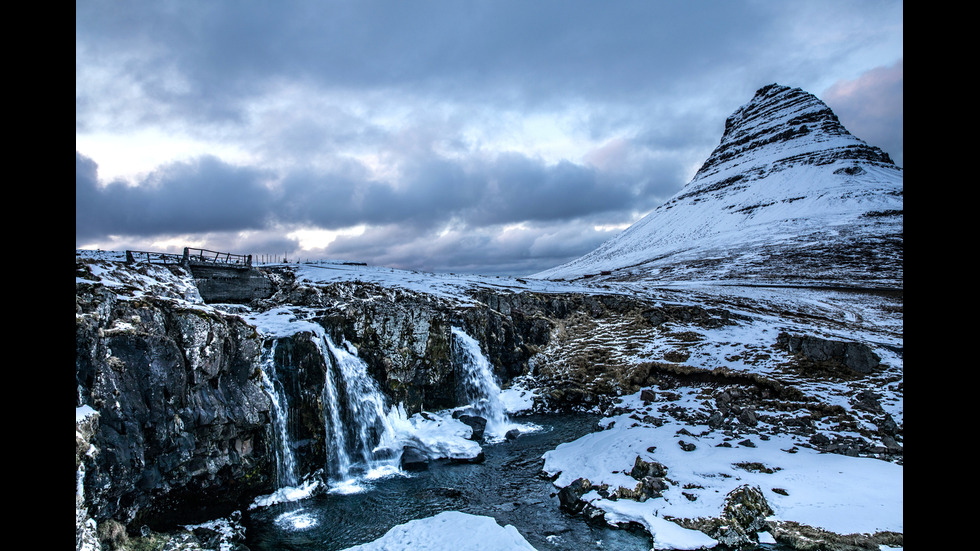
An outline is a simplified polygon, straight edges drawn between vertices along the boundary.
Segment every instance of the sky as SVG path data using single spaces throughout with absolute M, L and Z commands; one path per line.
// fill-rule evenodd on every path
M 81 0 L 76 2 L 76 248 L 180 252 L 185 246 L 292 261 L 336 259 L 411 270 L 498 275 L 530 275 L 586 254 L 670 198 L 688 182 L 721 139 L 725 118 L 771 82 L 801 88 L 826 101 L 852 135 L 884 150 L 903 167 L 903 5 L 901 1 L 783 0 L 585 2 L 580 0 L 338 0 L 125 2 Z

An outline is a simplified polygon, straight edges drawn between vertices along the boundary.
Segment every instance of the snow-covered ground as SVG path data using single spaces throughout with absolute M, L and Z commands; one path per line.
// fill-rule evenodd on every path
M 587 478 L 593 486 L 608 485 L 611 490 L 621 486 L 632 490 L 638 483 L 629 474 L 637 457 L 647 462 L 656 461 L 667 467 L 667 477 L 672 482 L 661 498 L 639 502 L 627 499 L 605 500 L 594 490 L 582 497 L 607 513 L 606 521 L 624 523 L 632 520 L 648 528 L 658 549 L 695 549 L 716 543 L 700 532 L 684 529 L 666 519 L 693 519 L 718 516 L 730 491 L 745 484 L 759 487 L 775 513 L 770 519 L 796 522 L 842 534 L 888 531 L 903 532 L 903 466 L 881 460 L 820 453 L 805 446 L 805 441 L 793 436 L 752 437 L 738 441 L 707 426 L 688 425 L 674 421 L 664 408 L 704 409 L 703 398 L 695 387 L 676 390 L 682 394 L 680 400 L 643 403 L 639 393 L 624 397 L 619 404 L 629 411 L 602 420 L 607 428 L 560 446 L 544 455 L 544 471 L 556 476 L 555 485 L 562 488 L 578 478 Z M 661 426 L 636 421 L 631 415 L 637 412 L 664 420 Z M 679 443 L 695 445 L 688 452 Z
M 493 518 L 454 511 L 447 511 L 428 518 L 415 520 L 394 527 L 377 540 L 350 548 L 346 551 L 518 551 L 522 550 L 533 551 L 535 550 L 512 525 L 500 526 Z

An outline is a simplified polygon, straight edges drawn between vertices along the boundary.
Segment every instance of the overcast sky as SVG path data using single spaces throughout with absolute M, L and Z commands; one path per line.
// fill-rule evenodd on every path
M 242 254 L 287 256 L 288 260 L 339 259 L 423 271 L 523 275 L 552 267 L 587 253 L 681 190 L 721 139 L 725 118 L 770 82 L 805 89 L 827 102 L 852 134 L 884 150 L 903 166 L 903 3 L 894 1 L 688 1 L 468 0 L 152 1 L 80 0 L 76 2 L 76 248 L 180 252 L 185 245 Z

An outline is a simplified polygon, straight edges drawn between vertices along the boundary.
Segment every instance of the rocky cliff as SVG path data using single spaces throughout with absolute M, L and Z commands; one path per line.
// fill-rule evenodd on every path
M 95 452 L 85 456 L 85 497 L 90 515 L 97 519 L 113 519 L 125 525 L 169 526 L 209 515 L 219 516 L 240 507 L 240 502 L 271 486 L 266 434 L 271 403 L 258 383 L 262 342 L 255 330 L 239 317 L 197 307 L 181 295 L 186 286 L 171 286 L 168 294 L 144 294 L 147 287 L 109 286 L 97 283 L 90 264 L 76 264 L 76 406 L 89 406 L 97 412 L 93 434 L 88 440 Z M 159 282 L 187 282 L 188 274 L 172 274 L 167 267 L 144 266 L 130 274 Z M 198 511 L 185 518 L 182 512 Z

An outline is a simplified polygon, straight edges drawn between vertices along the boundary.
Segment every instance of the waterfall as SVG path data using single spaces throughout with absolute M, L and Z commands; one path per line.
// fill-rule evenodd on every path
M 501 390 L 488 359 L 483 355 L 478 342 L 459 328 L 453 326 L 453 356 L 461 370 L 464 395 L 471 408 L 480 416 L 487 420 L 486 433 L 496 439 L 502 439 L 507 431 L 517 426 L 512 424 L 500 399 Z
M 359 358 L 349 343 L 342 347 L 337 345 L 325 334 L 318 340 L 327 365 L 327 371 L 323 394 L 328 446 L 328 474 L 339 491 L 353 491 L 358 489 L 355 481 L 357 477 L 374 478 L 397 472 L 400 448 L 391 417 L 394 413 L 386 405 L 386 401 L 377 383 L 367 372 L 367 364 Z
M 278 341 L 274 339 L 271 346 L 263 359 L 261 374 L 262 384 L 272 403 L 272 427 L 276 464 L 276 485 L 278 489 L 297 485 L 296 464 L 288 429 L 288 400 L 282 384 L 278 379 L 276 370 L 275 357 Z

